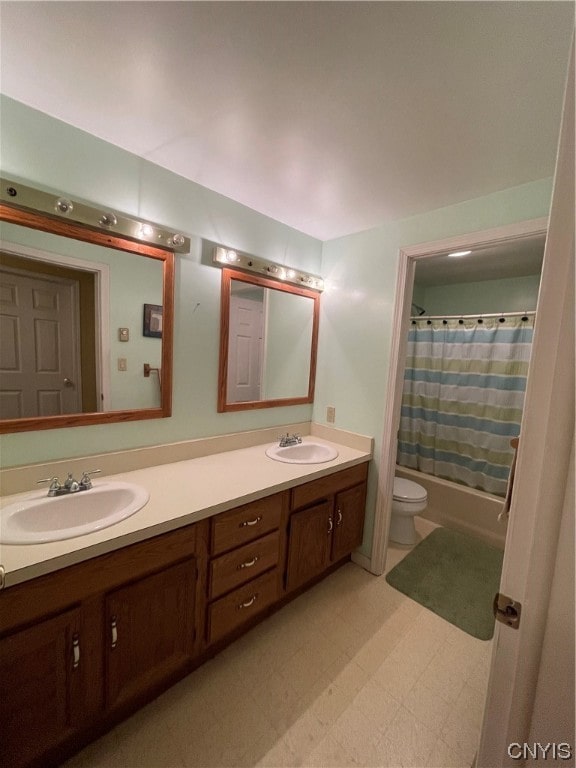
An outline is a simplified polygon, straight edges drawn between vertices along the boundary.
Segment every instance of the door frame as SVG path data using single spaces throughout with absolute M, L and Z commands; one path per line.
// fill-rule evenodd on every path
M 110 324 L 109 320 L 110 290 L 110 269 L 108 264 L 76 258 L 14 243 L 0 239 L 0 248 L 8 253 L 28 259 L 46 261 L 55 265 L 88 272 L 94 275 L 95 299 L 94 297 L 96 334 L 95 343 L 96 357 L 95 366 L 97 391 L 101 396 L 97 398 L 97 412 L 109 410 L 111 401 L 110 380 Z
M 384 399 L 385 405 L 381 457 L 378 475 L 378 483 L 372 547 L 369 570 L 376 575 L 384 574 L 392 505 L 392 492 L 396 465 L 397 437 L 400 420 L 400 411 L 411 309 L 411 303 L 416 265 L 418 261 L 437 256 L 452 251 L 465 250 L 505 243 L 515 240 L 546 234 L 549 220 L 545 217 L 525 221 L 492 229 L 474 232 L 446 239 L 403 248 L 399 251 L 399 256 L 392 323 L 393 328 L 387 384 Z

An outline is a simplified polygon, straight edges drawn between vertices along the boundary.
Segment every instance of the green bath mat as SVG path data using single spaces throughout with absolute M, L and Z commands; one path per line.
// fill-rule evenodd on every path
M 494 597 L 499 588 L 503 556 L 503 552 L 472 537 L 451 529 L 437 528 L 415 547 L 386 577 L 387 583 L 469 634 L 481 640 L 488 640 L 493 636 L 494 620 L 492 605 Z

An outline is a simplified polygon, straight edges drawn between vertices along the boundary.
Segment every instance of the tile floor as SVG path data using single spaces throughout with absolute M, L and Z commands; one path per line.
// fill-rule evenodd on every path
M 492 644 L 476 640 L 390 587 L 383 577 L 376 578 L 351 562 L 272 616 L 173 688 L 66 763 L 64 768 L 198 768 L 302 766 L 331 768 L 350 766 L 441 768 L 470 768 L 478 742 Z M 391 548 L 389 569 L 408 552 L 406 548 Z M 418 520 L 419 532 L 427 534 L 434 527 Z

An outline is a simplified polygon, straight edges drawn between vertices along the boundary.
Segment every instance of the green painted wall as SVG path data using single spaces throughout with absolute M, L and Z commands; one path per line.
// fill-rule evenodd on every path
M 377 472 L 381 456 L 385 390 L 387 382 L 399 250 L 404 247 L 505 225 L 548 215 L 553 180 L 545 179 L 479 198 L 324 243 L 321 273 L 327 285 L 322 301 L 317 384 L 313 415 L 315 421 L 324 423 L 327 405 L 336 407 L 336 427 L 371 435 L 375 438 L 375 462 L 371 473 L 363 552 L 369 555 L 372 538 L 373 517 L 378 479 Z
M 176 441 L 310 420 L 312 406 L 300 406 L 225 414 L 216 412 L 219 330 L 220 270 L 210 265 L 202 255 L 202 238 L 227 245 L 268 259 L 318 273 L 321 265 L 321 242 L 83 132 L 3 96 L 0 116 L 1 146 L 0 167 L 6 176 L 144 218 L 192 236 L 192 253 L 176 258 L 176 278 L 173 416 L 168 419 L 7 435 L 2 437 L 2 466 L 9 466 Z
M 424 300 L 425 302 L 425 287 L 415 283 L 413 287 L 412 302 L 416 304 L 421 307 L 425 307 Z M 417 314 L 416 310 L 414 314 Z
M 520 277 L 451 284 L 439 286 L 420 286 L 418 303 L 426 309 L 426 313 L 431 315 L 450 314 L 496 313 L 534 310 L 536 308 L 540 279 L 540 274 Z

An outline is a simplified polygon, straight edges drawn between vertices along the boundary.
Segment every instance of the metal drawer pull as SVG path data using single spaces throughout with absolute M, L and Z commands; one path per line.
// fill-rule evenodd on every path
M 112 616 L 111 621 L 111 649 L 115 648 L 117 644 L 117 625 L 116 616 Z
M 79 634 L 74 632 L 72 639 L 73 663 L 73 668 L 75 669 L 79 668 L 80 656 Z
M 333 529 L 333 520 L 331 515 L 328 519 L 328 534 L 332 533 Z
M 256 600 L 258 596 L 258 593 L 255 593 L 250 599 L 245 602 L 238 605 L 237 608 L 239 610 L 246 608 L 248 608 L 252 606 Z
M 256 519 L 241 522 L 239 527 L 253 526 L 255 525 L 262 520 L 262 516 L 259 516 L 255 518 Z
M 259 556 L 255 555 L 251 560 L 245 562 L 238 565 L 236 569 L 240 570 L 254 566 L 259 559 Z
M 343 520 L 343 516 L 341 511 L 339 508 L 337 511 L 338 516 L 336 525 L 339 526 L 341 525 Z

